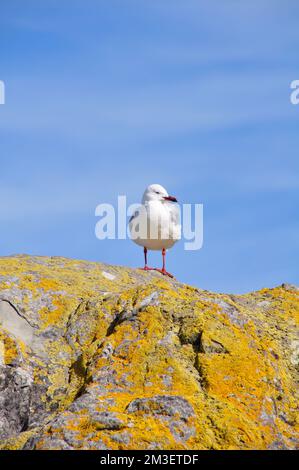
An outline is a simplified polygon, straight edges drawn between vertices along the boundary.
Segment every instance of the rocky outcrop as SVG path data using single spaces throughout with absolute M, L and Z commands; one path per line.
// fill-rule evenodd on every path
M 296 287 L 287 285 L 243 295 L 216 294 L 187 286 L 154 273 L 61 258 L 16 256 L 0 259 L 0 440 L 2 449 L 290 449 L 298 447 L 299 292 Z

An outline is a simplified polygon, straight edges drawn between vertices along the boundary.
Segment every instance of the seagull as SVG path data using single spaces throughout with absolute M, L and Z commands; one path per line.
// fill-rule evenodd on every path
M 136 244 L 144 248 L 145 267 L 141 269 L 146 271 L 155 270 L 166 276 L 173 278 L 174 276 L 166 271 L 166 251 L 174 246 L 176 242 L 180 240 L 181 236 L 180 214 L 176 198 L 169 195 L 165 188 L 158 184 L 151 184 L 145 191 L 143 196 L 142 203 L 131 218 L 129 222 L 129 227 L 131 238 Z M 163 264 L 162 269 L 152 268 L 148 267 L 148 250 L 162 251 Z

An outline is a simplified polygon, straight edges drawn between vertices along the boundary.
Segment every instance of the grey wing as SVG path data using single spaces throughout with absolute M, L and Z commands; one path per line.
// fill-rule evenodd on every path
M 131 217 L 129 220 L 129 224 L 132 222 L 137 215 L 137 212 L 135 212 Z
M 136 212 L 135 210 L 135 212 L 131 217 L 129 220 L 129 224 L 131 224 L 131 223 L 134 219 L 138 217 L 139 213 L 138 209 Z

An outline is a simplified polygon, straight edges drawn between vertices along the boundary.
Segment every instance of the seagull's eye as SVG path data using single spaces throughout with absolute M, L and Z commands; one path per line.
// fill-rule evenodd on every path
M 156 194 L 160 194 L 160 192 L 159 191 L 155 191 Z

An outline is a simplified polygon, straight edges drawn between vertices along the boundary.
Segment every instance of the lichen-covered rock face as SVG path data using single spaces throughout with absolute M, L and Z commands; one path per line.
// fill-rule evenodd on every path
M 289 449 L 298 447 L 299 293 L 296 287 L 288 285 L 238 296 L 212 293 L 181 284 L 155 273 L 110 266 L 96 263 L 56 258 L 16 256 L 0 259 L 0 444 L 1 449 Z

